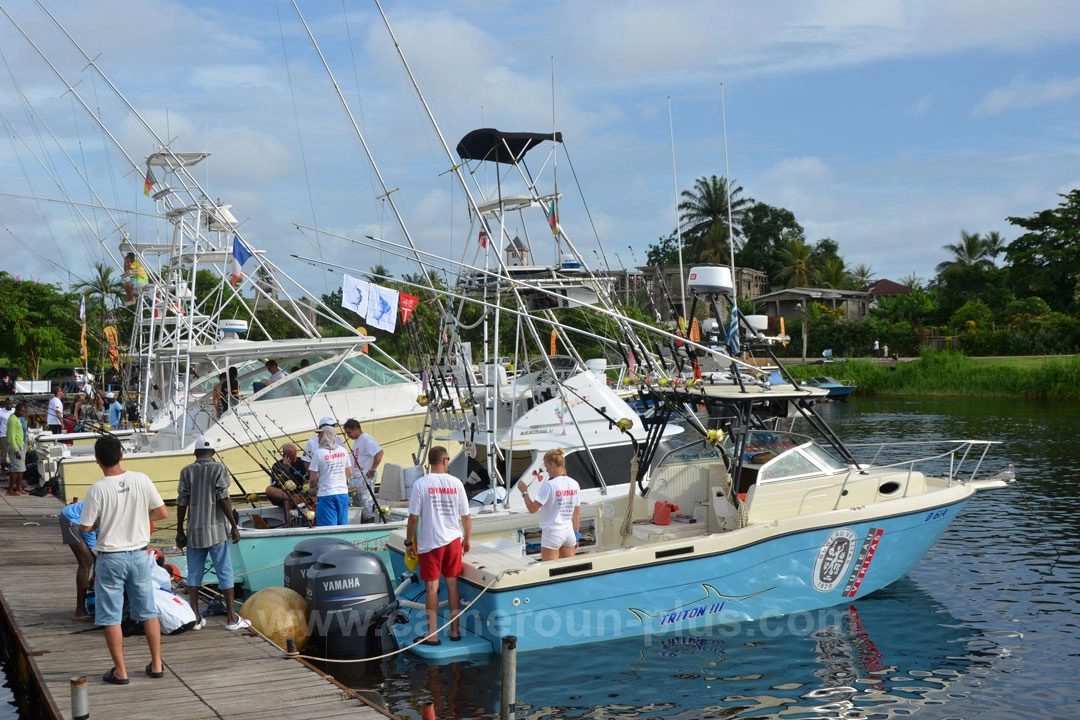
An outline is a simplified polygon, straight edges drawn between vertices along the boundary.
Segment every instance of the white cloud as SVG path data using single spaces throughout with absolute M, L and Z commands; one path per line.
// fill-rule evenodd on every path
M 932 106 L 932 97 L 929 95 L 923 95 L 910 105 L 907 111 L 910 116 L 917 117 L 922 116 L 929 112 Z
M 1022 77 L 1017 77 L 1007 86 L 996 88 L 988 92 L 974 108 L 972 114 L 978 116 L 993 115 L 1016 109 L 1030 108 L 1070 99 L 1080 95 L 1080 76 L 1069 78 L 1057 78 L 1040 82 L 1030 81 Z

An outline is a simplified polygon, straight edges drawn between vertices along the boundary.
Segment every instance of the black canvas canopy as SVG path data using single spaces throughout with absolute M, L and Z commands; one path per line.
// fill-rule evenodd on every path
M 457 154 L 464 160 L 479 160 L 506 163 L 510 164 L 518 161 L 528 150 L 545 141 L 563 142 L 561 132 L 549 133 L 505 132 L 492 128 L 482 128 L 470 132 L 461 139 L 457 146 Z

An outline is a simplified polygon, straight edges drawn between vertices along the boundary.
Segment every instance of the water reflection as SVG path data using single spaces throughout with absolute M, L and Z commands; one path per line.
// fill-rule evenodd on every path
M 959 679 L 1008 652 L 1002 639 L 989 639 L 965 626 L 914 582 L 906 579 L 856 604 L 785 618 L 713 628 L 691 636 L 685 634 L 609 642 L 565 650 L 536 652 L 518 655 L 518 716 L 538 720 L 549 718 L 671 718 L 808 717 L 882 717 L 945 701 Z M 485 718 L 498 716 L 500 666 L 464 665 L 429 667 L 407 656 L 398 660 L 382 689 L 391 711 L 406 717 L 420 717 L 423 705 L 433 703 L 437 717 Z

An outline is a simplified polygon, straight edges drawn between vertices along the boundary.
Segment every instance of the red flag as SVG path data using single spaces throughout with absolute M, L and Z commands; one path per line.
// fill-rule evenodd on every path
M 153 183 L 148 174 L 144 179 L 144 189 L 143 191 L 145 196 L 149 196 L 151 193 L 153 187 Z
M 484 230 L 480 230 L 478 237 L 478 242 L 482 248 L 487 248 L 489 238 L 488 233 Z
M 399 292 L 399 303 L 402 314 L 402 325 L 404 326 L 417 306 L 419 300 L 418 296 L 411 295 L 403 292 Z

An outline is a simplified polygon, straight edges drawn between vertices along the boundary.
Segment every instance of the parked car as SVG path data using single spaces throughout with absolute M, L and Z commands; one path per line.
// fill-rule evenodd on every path
M 50 382 L 50 391 L 56 384 L 60 384 L 67 393 L 80 392 L 88 385 L 92 386 L 94 374 L 84 368 L 78 367 L 57 367 L 47 372 L 42 378 Z
M 23 379 L 23 374 L 18 368 L 10 367 L 0 367 L 0 394 L 10 394 L 15 392 L 15 382 Z

